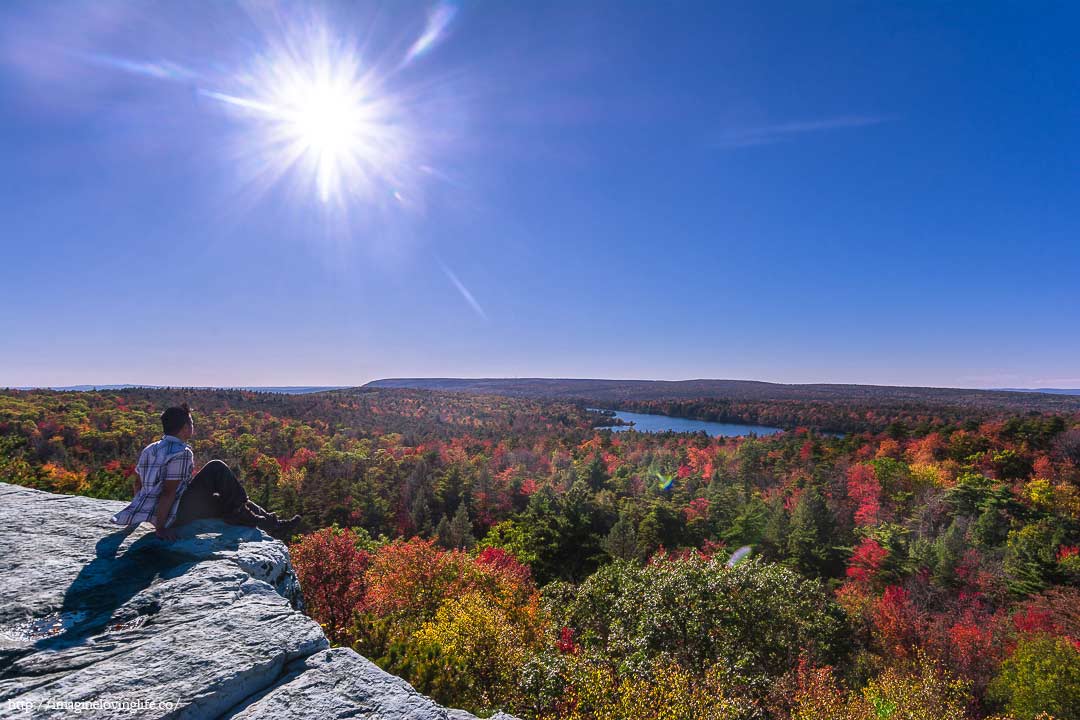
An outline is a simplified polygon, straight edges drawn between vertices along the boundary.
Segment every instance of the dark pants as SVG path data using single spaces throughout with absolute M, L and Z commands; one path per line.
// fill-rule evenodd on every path
M 256 526 L 262 518 L 254 512 L 250 505 L 246 492 L 228 465 L 221 460 L 211 460 L 194 476 L 181 496 L 173 526 L 181 526 L 196 520 L 207 518 L 222 519 L 232 524 Z

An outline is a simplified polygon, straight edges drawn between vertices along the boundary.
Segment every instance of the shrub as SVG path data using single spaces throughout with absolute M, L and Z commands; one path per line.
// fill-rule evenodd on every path
M 616 563 L 602 568 L 577 588 L 563 604 L 549 603 L 556 625 L 572 628 L 581 646 L 605 653 L 615 662 L 632 669 L 643 669 L 658 657 L 668 657 L 699 676 L 718 663 L 731 670 L 733 681 L 756 693 L 793 666 L 802 654 L 813 659 L 830 660 L 842 654 L 843 613 L 816 581 L 807 580 L 788 568 L 754 559 L 728 569 L 722 561 L 692 554 L 679 558 L 659 557 L 644 567 L 629 563 Z

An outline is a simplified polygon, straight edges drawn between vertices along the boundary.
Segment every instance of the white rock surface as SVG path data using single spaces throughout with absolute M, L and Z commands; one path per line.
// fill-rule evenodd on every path
M 299 661 L 291 668 L 292 672 L 275 687 L 247 707 L 236 710 L 235 720 L 271 720 L 282 717 L 321 719 L 328 718 L 400 718 L 404 720 L 474 720 L 474 716 L 463 711 L 442 708 L 401 680 L 384 672 L 373 663 L 349 649 L 334 647 Z M 495 716 L 512 720 L 508 715 Z
M 319 626 L 300 612 L 300 587 L 284 545 L 259 531 L 206 520 L 185 529 L 180 540 L 167 544 L 155 538 L 148 524 L 128 533 L 108 521 L 125 503 L 51 494 L 0 483 L 0 718 L 78 717 L 118 717 L 136 705 L 136 716 L 146 718 L 345 718 L 428 720 L 473 720 L 469 712 L 446 710 L 350 649 L 331 649 Z

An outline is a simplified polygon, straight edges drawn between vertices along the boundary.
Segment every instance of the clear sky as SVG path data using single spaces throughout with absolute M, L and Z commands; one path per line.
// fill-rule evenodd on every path
M 4 2 L 0 11 L 0 386 L 117 383 L 192 385 L 349 385 L 389 376 L 715 378 L 989 387 L 1080 386 L 1080 4 L 1070 2 L 505 2 L 329 4 L 314 12 L 296 3 Z

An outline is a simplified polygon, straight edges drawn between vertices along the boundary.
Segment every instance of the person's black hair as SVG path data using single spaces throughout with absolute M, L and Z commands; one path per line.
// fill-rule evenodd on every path
M 161 420 L 164 433 L 172 435 L 178 432 L 191 422 L 191 413 L 186 402 L 178 406 L 167 408 L 161 415 Z

